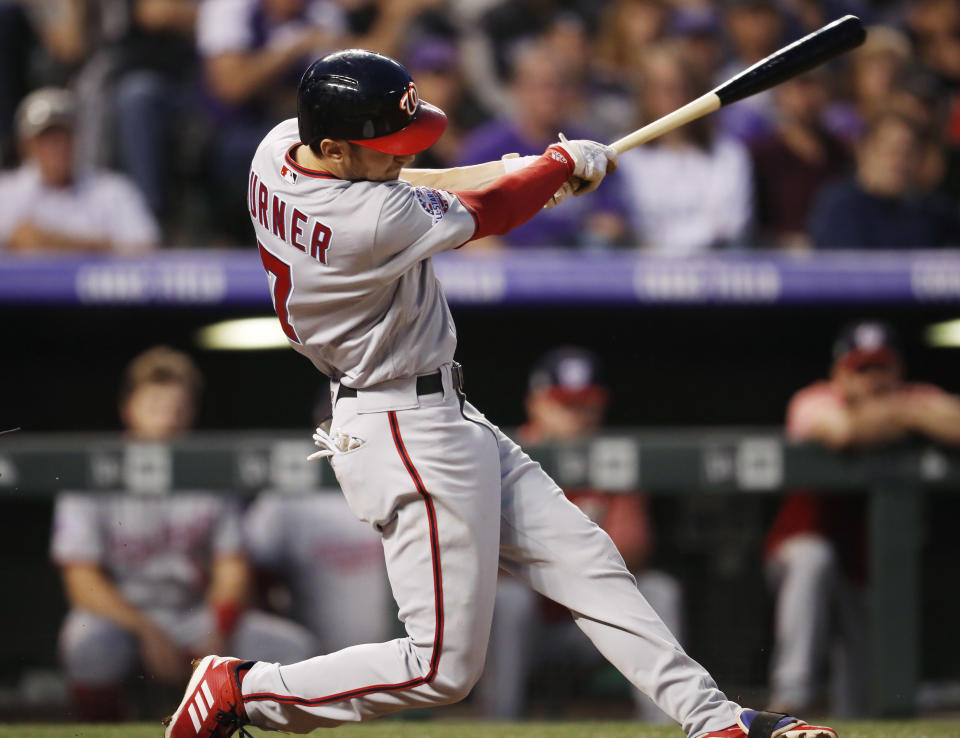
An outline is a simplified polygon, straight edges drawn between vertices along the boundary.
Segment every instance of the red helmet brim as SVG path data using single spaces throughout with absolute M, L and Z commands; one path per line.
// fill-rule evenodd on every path
M 443 133 L 447 125 L 447 117 L 441 109 L 421 100 L 416 119 L 403 129 L 387 135 L 375 138 L 362 140 L 350 140 L 350 142 L 388 154 L 399 156 L 405 156 L 415 154 L 425 150 L 434 144 Z

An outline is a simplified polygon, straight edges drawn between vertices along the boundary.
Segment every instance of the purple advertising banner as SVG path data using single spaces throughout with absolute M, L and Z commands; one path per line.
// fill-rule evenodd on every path
M 690 259 L 651 257 L 637 252 L 583 253 L 558 250 L 526 250 L 509 252 L 440 254 L 433 261 L 450 303 L 457 306 L 521 305 L 525 304 L 678 305 L 918 304 L 933 302 L 960 303 L 960 251 L 852 252 L 790 256 L 740 252 Z M 269 307 L 268 280 L 255 252 L 243 250 L 174 250 L 143 258 L 79 257 L 0 258 L 0 304 L 8 305 Z

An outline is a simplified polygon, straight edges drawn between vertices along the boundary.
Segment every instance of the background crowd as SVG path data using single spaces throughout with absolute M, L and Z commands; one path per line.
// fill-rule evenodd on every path
M 415 76 L 421 97 L 445 109 L 451 121 L 447 133 L 416 165 L 447 166 L 499 158 L 504 153 L 538 154 L 563 130 L 568 136 L 610 141 L 684 104 L 785 44 L 850 11 L 871 27 L 866 45 L 838 62 L 693 123 L 623 156 L 620 169 L 592 198 L 571 200 L 489 245 L 644 249 L 678 256 L 723 248 L 925 248 L 960 244 L 960 6 L 952 0 L 606 0 L 58 0 L 0 0 L 0 161 L 11 169 L 0 176 L 0 245 L 11 251 L 106 249 L 131 253 L 160 245 L 248 245 L 250 235 L 243 205 L 248 164 L 259 140 L 276 123 L 295 114 L 296 80 L 311 59 L 341 47 L 364 47 L 400 58 Z

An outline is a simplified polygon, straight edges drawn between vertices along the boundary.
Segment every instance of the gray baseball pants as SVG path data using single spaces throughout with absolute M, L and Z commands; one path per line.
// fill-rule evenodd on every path
M 381 531 L 388 576 L 408 636 L 384 643 L 360 645 L 293 664 L 257 663 L 250 669 L 241 685 L 246 713 L 254 726 L 300 733 L 349 721 L 365 720 L 408 708 L 441 705 L 461 700 L 470 692 L 483 670 L 494 607 L 498 566 L 572 611 L 575 620 L 603 655 L 691 736 L 733 725 L 739 707 L 724 697 L 709 674 L 684 651 L 641 594 L 610 538 L 574 505 L 536 463 L 451 388 L 449 365 L 443 366 L 444 392 L 417 397 L 414 379 L 391 382 L 388 387 L 337 401 L 332 426 L 363 442 L 357 449 L 333 455 L 332 462 L 348 504 L 356 515 Z

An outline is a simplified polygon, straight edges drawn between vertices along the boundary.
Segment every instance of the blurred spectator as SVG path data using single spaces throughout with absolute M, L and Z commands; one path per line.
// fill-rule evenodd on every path
M 602 136 L 601 140 L 615 140 L 631 130 L 636 118 L 634 97 L 643 53 L 648 46 L 664 37 L 670 13 L 670 5 L 664 0 L 615 0 L 605 6 L 601 16 L 590 77 L 587 81 L 589 92 L 585 97 L 589 104 L 591 122 Z
M 960 245 L 960 219 L 956 206 L 940 194 L 917 189 L 923 146 L 921 132 L 911 119 L 900 113 L 891 111 L 878 115 L 869 123 L 857 150 L 856 176 L 851 179 L 839 182 L 824 189 L 814 205 L 809 227 L 811 239 L 817 249 L 859 248 L 880 249 L 907 248 L 930 248 Z
M 244 609 L 249 576 L 243 545 L 240 506 L 228 496 L 201 492 L 167 495 L 63 493 L 56 501 L 51 548 L 54 561 L 60 566 L 70 610 L 61 630 L 60 646 L 78 717 L 91 720 L 119 719 L 123 716 L 122 685 L 140 662 L 145 673 L 161 681 L 178 683 L 188 672 L 191 657 L 228 652 L 244 658 L 288 662 L 315 654 L 313 639 L 306 630 L 280 618 Z M 201 383 L 199 372 L 188 356 L 165 347 L 156 347 L 136 357 L 127 369 L 120 399 L 120 412 L 131 441 L 162 443 L 187 431 L 192 425 Z
M 0 130 L 0 167 L 10 166 L 14 160 L 14 118 L 16 107 L 28 89 L 28 63 L 33 41 L 31 30 L 22 6 L 12 0 L 0 0 Z
M 541 153 L 556 140 L 561 129 L 571 139 L 595 137 L 569 121 L 579 90 L 574 81 L 566 76 L 543 44 L 530 44 L 518 53 L 510 86 L 514 104 L 511 118 L 493 121 L 477 129 L 464 139 L 459 164 L 468 165 L 499 159 L 503 154 L 518 153 L 522 156 Z M 591 198 L 569 198 L 559 206 L 546 211 L 504 236 L 504 242 L 511 246 L 555 246 L 601 248 L 624 242 L 626 227 L 616 173 Z
M 285 604 L 280 610 L 311 630 L 317 639 L 321 653 L 328 653 L 361 643 L 378 643 L 389 639 L 397 622 L 393 613 L 380 534 L 369 525 L 358 520 L 350 510 L 339 488 L 301 493 L 283 491 L 262 493 L 248 510 L 245 519 L 245 529 L 252 561 L 257 568 L 268 602 L 277 600 Z M 325 386 L 314 409 L 314 422 L 319 425 L 333 416 L 329 388 Z
M 574 32 L 578 45 L 583 33 L 592 29 L 599 5 L 585 0 L 502 0 L 481 16 L 472 28 L 467 28 L 463 46 L 464 71 L 472 89 L 484 106 L 500 116 L 509 116 L 515 103 L 504 90 L 504 83 L 512 76 L 516 63 L 516 56 L 522 48 L 538 40 L 549 43 L 552 30 L 559 28 L 561 37 Z M 578 49 L 561 49 L 555 62 L 567 70 L 573 65 L 562 60 L 568 53 L 578 57 Z
M 772 53 L 784 44 L 785 20 L 783 12 L 774 0 L 728 0 L 724 5 L 724 25 L 733 55 L 732 59 L 720 69 L 715 81 L 721 83 Z M 767 91 L 748 97 L 734 105 L 725 107 L 717 113 L 719 130 L 749 143 L 770 133 L 774 125 L 776 113 L 772 93 Z M 709 87 L 694 89 L 695 97 L 703 94 Z
M 960 203 L 960 142 L 949 141 L 946 137 L 950 98 L 942 82 L 930 72 L 919 67 L 914 67 L 905 71 L 891 100 L 891 107 L 901 112 L 918 124 L 923 133 L 917 184 L 924 190 L 936 190 L 949 198 L 955 204 Z
M 775 132 L 752 147 L 753 168 L 756 187 L 757 223 L 762 243 L 781 247 L 808 247 L 806 226 L 815 197 L 824 185 L 847 173 L 851 157 L 844 143 L 825 128 L 822 115 L 830 98 L 824 71 L 815 71 L 783 83 L 773 90 L 779 113 Z
M 771 710 L 786 711 L 807 710 L 818 696 L 823 661 L 830 655 L 834 713 L 846 717 L 860 715 L 865 710 L 866 660 L 866 625 L 862 587 L 865 580 L 865 501 L 862 496 L 794 492 L 787 497 L 766 540 L 768 570 L 777 590 L 774 652 L 771 667 Z M 838 451 L 878 447 L 917 435 L 942 443 L 960 446 L 960 398 L 931 385 L 903 381 L 903 363 L 892 329 L 883 323 L 861 322 L 845 327 L 834 344 L 831 377 L 799 391 L 791 400 L 787 412 L 787 434 L 794 441 L 812 441 Z
M 267 131 L 282 120 L 296 115 L 295 95 L 299 78 L 312 59 L 336 48 L 345 29 L 345 19 L 337 6 L 325 0 L 206 0 L 201 4 L 197 22 L 197 44 L 205 65 L 211 116 L 216 129 L 210 173 L 218 192 L 216 204 L 219 218 L 232 237 L 239 241 L 249 235 L 243 208 L 247 173 L 253 153 Z
M 854 143 L 862 134 L 866 121 L 889 108 L 891 97 L 896 93 L 897 83 L 909 65 L 911 55 L 909 41 L 905 35 L 894 28 L 883 26 L 869 27 L 865 43 L 851 53 L 851 66 L 849 70 L 849 89 L 845 97 L 832 105 L 827 114 L 829 128 L 846 140 Z
M 108 3 L 112 0 L 46 0 L 42 2 L 29 2 L 19 0 L 40 43 L 41 53 L 31 61 L 36 76 L 46 84 L 67 84 L 86 59 L 93 44 L 92 27 L 97 15 L 94 6 Z
M 194 38 L 196 21 L 200 0 L 129 0 L 130 23 L 112 46 L 120 68 L 113 83 L 116 114 L 116 140 L 119 165 L 137 184 L 155 214 L 160 218 L 168 213 L 168 192 L 172 183 L 173 165 L 192 129 L 186 113 L 194 113 L 198 95 L 193 83 L 199 72 Z
M 675 12 L 670 27 L 670 34 L 675 40 L 683 57 L 692 69 L 697 79 L 707 81 L 714 77 L 722 59 L 722 31 L 718 12 L 711 5 L 703 6 L 694 5 L 689 8 L 680 8 Z
M 136 188 L 121 175 L 99 171 L 77 171 L 74 161 L 74 97 L 66 89 L 43 88 L 28 95 L 17 109 L 16 130 L 24 162 L 18 170 L 0 176 L 0 244 L 8 250 L 20 252 L 58 251 L 91 252 L 111 251 L 123 254 L 136 254 L 149 250 L 158 240 L 158 227 Z
M 912 40 L 915 54 L 920 63 L 934 73 L 955 92 L 960 88 L 960 5 L 954 0 L 913 0 L 907 7 L 906 26 Z
M 447 114 L 448 126 L 436 144 L 419 155 L 414 165 L 419 168 L 443 168 L 454 166 L 459 155 L 462 139 L 467 131 L 484 122 L 488 117 L 466 88 L 461 70 L 456 46 L 452 41 L 437 37 L 424 37 L 415 42 L 405 56 L 404 65 L 416 81 L 419 96 L 437 106 Z
M 602 69 L 629 83 L 640 65 L 645 48 L 663 38 L 670 14 L 670 7 L 666 0 L 613 0 L 604 7 L 596 45 L 598 61 Z
M 749 153 L 736 139 L 714 134 L 711 117 L 704 117 L 621 155 L 619 167 L 634 233 L 641 244 L 654 252 L 677 256 L 699 253 L 709 249 L 739 243 L 744 239 L 752 218 L 753 181 Z M 644 124 L 650 122 L 677 109 L 698 95 L 703 86 L 675 46 L 658 46 L 648 50 L 643 66 L 641 106 Z
M 516 719 L 524 716 L 526 686 L 530 673 L 538 665 L 590 667 L 604 664 L 603 657 L 575 624 L 569 611 L 544 599 L 518 580 L 503 574 L 499 581 L 486 669 L 477 689 L 484 715 L 493 719 Z M 554 350 L 540 359 L 531 373 L 526 403 L 528 422 L 518 430 L 520 442 L 533 445 L 548 442 L 559 443 L 583 440 L 601 429 L 611 394 L 603 381 L 598 357 L 583 348 L 567 347 Z M 616 493 L 593 489 L 564 490 L 569 499 L 608 533 L 637 581 L 637 586 L 673 633 L 682 640 L 684 614 L 681 588 L 676 580 L 666 573 L 646 568 L 653 548 L 653 536 L 645 499 L 640 493 Z M 660 722 L 667 718 L 646 696 L 633 689 L 633 696 L 640 719 Z
M 219 210 L 224 227 L 230 228 L 232 237 L 244 241 L 249 237 L 245 201 L 248 168 L 256 147 L 271 127 L 296 114 L 296 88 L 303 71 L 314 58 L 342 47 L 360 47 L 396 56 L 410 22 L 420 11 L 437 5 L 439 0 L 382 0 L 372 3 L 338 3 L 331 0 L 204 0 L 197 19 L 197 43 L 205 66 L 211 114 L 218 131 L 213 144 L 212 172 L 220 192 Z M 351 34 L 350 19 L 359 13 L 365 20 L 363 33 Z

